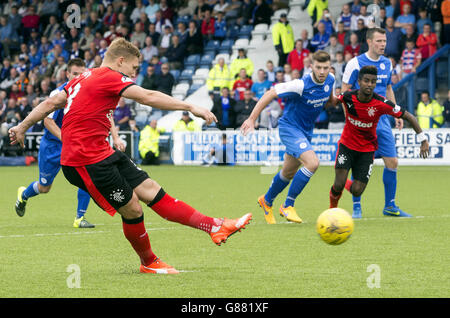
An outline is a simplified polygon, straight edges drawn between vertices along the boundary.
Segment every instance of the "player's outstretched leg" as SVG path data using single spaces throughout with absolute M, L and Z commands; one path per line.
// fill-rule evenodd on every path
M 319 159 L 309 144 L 305 142 L 305 151 L 300 154 L 299 157 L 295 158 L 291 156 L 287 156 L 292 163 L 293 168 L 297 163 L 296 170 L 289 170 L 292 174 L 288 177 L 293 177 L 285 203 L 280 208 L 280 215 L 284 217 L 289 221 L 299 223 L 303 222 L 298 215 L 294 207 L 294 203 L 299 194 L 301 193 L 319 166 Z M 301 162 L 304 166 L 299 170 L 297 170 Z
M 361 202 L 361 198 L 360 196 L 356 196 L 352 195 L 353 207 L 353 218 L 361 218 L 362 216 Z
M 169 195 L 161 188 L 160 188 L 154 199 L 148 204 L 149 207 L 162 217 L 167 220 L 189 226 L 203 231 L 209 234 L 214 243 L 220 246 L 221 244 L 226 242 L 229 237 L 245 228 L 252 218 L 252 214 L 250 213 L 246 214 L 240 218 L 236 219 L 231 219 L 223 218 L 219 219 L 206 216 L 184 202 L 174 198 Z
M 382 213 L 386 216 L 403 217 L 411 217 L 411 215 L 401 210 L 395 203 L 395 199 L 397 184 L 397 169 L 393 169 L 385 167 L 383 173 L 383 180 L 385 191 L 385 206 Z
M 78 190 L 77 197 L 78 201 L 77 214 L 75 219 L 73 225 L 76 228 L 93 228 L 96 226 L 87 221 L 84 215 L 85 215 L 88 206 L 90 201 L 90 197 L 89 193 L 88 193 L 83 190 L 79 188 Z
M 289 221 L 298 223 L 302 223 L 301 218 L 297 214 L 294 205 L 295 201 L 298 196 L 303 190 L 313 175 L 315 170 L 313 171 L 304 166 L 299 170 L 296 173 L 289 188 L 288 194 L 284 204 L 280 208 L 280 215 L 284 217 Z
M 275 224 L 276 222 L 273 214 L 273 210 L 272 206 L 274 201 L 278 194 L 282 192 L 290 182 L 290 179 L 284 177 L 281 169 L 273 179 L 268 191 L 265 195 L 261 195 L 258 199 L 258 204 L 263 210 L 265 219 L 268 224 Z
M 360 201 L 361 199 L 360 197 L 356 197 L 353 195 L 352 194 L 353 206 L 353 211 L 352 218 L 357 219 L 362 218 L 362 213 Z M 352 193 L 351 189 L 353 182 L 353 180 L 349 179 L 346 180 L 345 188 L 348 192 Z
M 144 218 L 141 205 L 135 193 L 133 193 L 133 197 L 125 206 L 121 207 L 118 211 L 122 216 L 123 233 L 139 257 L 141 262 L 140 268 L 140 272 L 144 273 L 161 274 L 176 274 L 180 273 L 176 269 L 160 260 L 153 252 L 151 248 L 149 237 L 144 224 Z

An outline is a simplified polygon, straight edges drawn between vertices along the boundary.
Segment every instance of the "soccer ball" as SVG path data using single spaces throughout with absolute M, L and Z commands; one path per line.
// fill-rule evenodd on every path
M 316 229 L 318 233 L 322 240 L 329 244 L 334 245 L 338 245 L 344 243 L 351 235 L 353 231 L 354 225 L 353 220 L 350 214 L 346 211 L 340 208 L 332 208 L 328 209 L 321 213 L 317 220 Z

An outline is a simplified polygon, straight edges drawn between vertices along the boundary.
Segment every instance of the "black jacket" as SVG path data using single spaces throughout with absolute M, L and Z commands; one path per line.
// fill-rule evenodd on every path
M 165 75 L 161 73 L 157 78 L 156 90 L 171 96 L 172 89 L 175 82 L 173 75 L 170 72 Z
M 218 121 L 217 125 L 219 129 L 234 128 L 235 126 L 235 119 L 236 115 L 234 111 L 234 109 L 236 102 L 233 98 L 229 97 L 230 108 L 229 109 L 229 119 L 230 125 L 226 127 L 223 123 L 222 118 L 223 114 L 222 103 L 222 96 L 215 96 L 213 102 L 213 106 L 211 110 L 211 111 L 216 117 Z
M 243 123 L 250 115 L 254 108 L 257 102 L 252 99 L 247 102 L 244 100 L 238 100 L 233 108 L 236 115 L 235 126 L 235 128 L 240 128 Z

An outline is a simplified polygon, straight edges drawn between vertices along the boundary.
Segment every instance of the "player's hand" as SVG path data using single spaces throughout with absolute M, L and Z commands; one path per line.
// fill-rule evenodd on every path
M 24 144 L 25 132 L 23 131 L 22 130 L 19 125 L 11 128 L 8 130 L 11 145 L 20 144 L 21 147 L 24 148 Z
M 423 140 L 425 141 L 422 141 L 420 149 L 420 157 L 425 159 L 426 158 L 429 156 L 429 144 L 427 140 Z
M 241 133 L 245 136 L 250 132 L 254 130 L 255 126 L 255 122 L 252 119 L 248 118 L 248 119 L 244 121 L 240 128 Z
M 404 124 L 403 119 L 399 118 L 395 118 L 395 127 L 400 130 L 403 128 Z
M 214 114 L 210 111 L 205 108 L 199 107 L 194 107 L 191 109 L 191 113 L 196 116 L 199 117 L 203 118 L 206 122 L 207 125 L 209 125 L 213 122 L 217 123 L 218 121 Z
M 119 151 L 124 152 L 126 148 L 126 144 L 125 143 L 121 138 L 118 138 L 113 140 L 113 144 L 114 148 L 118 149 Z

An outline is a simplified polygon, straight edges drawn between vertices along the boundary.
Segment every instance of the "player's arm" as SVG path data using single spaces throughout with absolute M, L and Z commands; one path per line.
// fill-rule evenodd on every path
M 396 100 L 394 92 L 391 84 L 389 84 L 386 89 L 386 98 L 391 101 L 395 103 L 393 104 L 396 104 Z M 403 119 L 399 118 L 395 118 L 395 127 L 401 130 L 403 127 L 404 126 Z
M 329 100 L 327 102 L 324 106 L 325 109 L 332 108 L 330 107 L 335 107 L 342 103 L 342 101 L 332 93 L 331 92 Z
M 112 117 L 108 117 L 111 124 L 110 132 L 113 140 L 113 146 L 120 151 L 124 152 L 126 148 L 126 146 L 124 142 L 120 137 L 118 134 L 118 132 L 117 128 L 114 123 L 114 121 Z
M 46 117 L 44 120 L 44 125 L 50 133 L 56 137 L 60 140 L 61 140 L 61 130 L 53 119 L 49 117 Z
M 351 89 L 353 85 L 346 83 L 342 83 L 342 87 L 341 88 L 342 92 L 344 92 L 350 90 L 351 90 Z
M 408 121 L 411 125 L 417 135 L 417 140 L 421 143 L 420 152 L 420 156 L 423 158 L 427 158 L 429 154 L 429 145 L 427 139 L 422 130 L 415 116 L 410 113 L 396 104 L 389 100 L 384 100 L 384 104 L 389 106 L 387 109 L 386 113 L 397 118 L 402 118 Z
M 122 94 L 122 97 L 126 98 L 131 99 L 141 104 L 160 109 L 165 110 L 172 110 L 170 111 L 178 110 L 189 111 L 195 116 L 203 118 L 206 122 L 207 126 L 213 122 L 217 122 L 217 119 L 214 114 L 205 108 L 194 105 L 174 98 L 158 91 L 150 90 L 145 89 L 137 85 L 132 85 L 125 89 Z
M 46 117 L 53 112 L 58 109 L 64 108 L 67 102 L 67 95 L 64 90 L 53 96 L 48 98 L 35 107 L 32 111 L 20 124 L 9 129 L 9 134 L 10 140 L 12 145 L 19 143 L 23 148 L 24 144 L 25 132 L 31 127 L 38 122 L 42 120 Z
M 416 132 L 418 141 L 421 143 L 420 152 L 420 156 L 423 158 L 427 158 L 429 154 L 429 145 L 427 139 L 422 130 L 415 116 L 410 113 L 407 111 L 405 111 L 402 116 L 402 118 L 408 121 L 411 125 L 415 132 Z
M 253 130 L 255 127 L 255 123 L 261 113 L 270 103 L 273 99 L 278 98 L 278 96 L 274 88 L 269 89 L 271 90 L 266 91 L 256 104 L 252 112 L 247 120 L 245 120 L 240 129 L 241 129 L 242 134 L 245 135 L 249 132 Z

